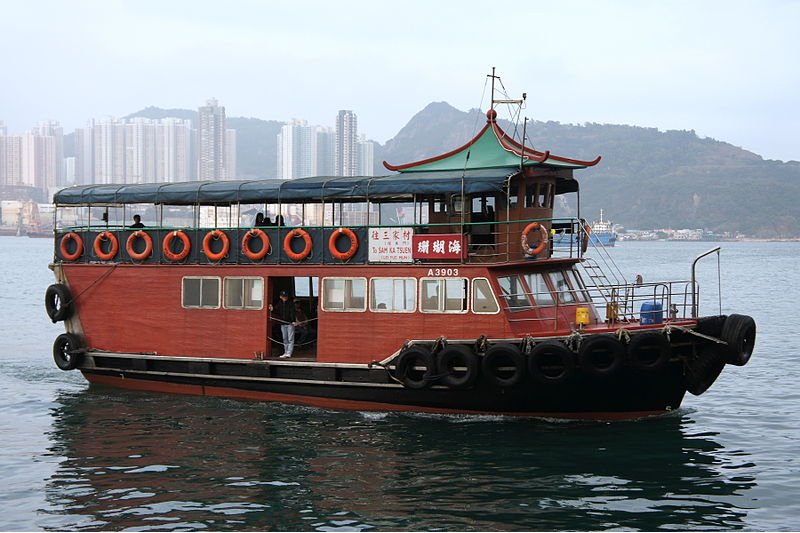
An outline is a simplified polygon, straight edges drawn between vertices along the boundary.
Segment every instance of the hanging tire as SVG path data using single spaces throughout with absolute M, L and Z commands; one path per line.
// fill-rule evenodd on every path
M 638 370 L 645 372 L 654 372 L 662 368 L 669 360 L 671 356 L 671 346 L 669 341 L 663 334 L 656 332 L 646 332 L 633 335 L 628 347 L 629 361 L 631 365 Z
M 575 365 L 574 354 L 563 342 L 556 340 L 548 340 L 536 344 L 528 357 L 528 371 L 532 378 L 541 383 L 547 383 L 552 384 L 565 382 L 571 375 Z
M 479 373 L 479 365 L 477 355 L 468 347 L 461 345 L 450 345 L 445 348 L 437 355 L 436 360 L 438 370 L 441 375 L 440 379 L 441 383 L 451 388 L 458 389 L 468 388 L 474 384 L 478 377 Z
M 59 283 L 50 285 L 46 290 L 45 299 L 45 307 L 47 314 L 53 323 L 65 320 L 72 316 L 73 309 L 71 292 L 66 285 Z
M 396 378 L 401 381 L 406 388 L 413 389 L 421 389 L 426 388 L 432 384 L 436 371 L 433 357 L 430 350 L 422 346 L 413 346 L 399 355 L 395 366 L 396 370 Z
M 715 381 L 719 376 L 723 369 L 726 363 L 726 359 L 717 346 L 709 345 L 701 348 L 696 357 L 689 362 L 686 369 L 685 380 L 685 384 L 687 391 L 694 395 L 698 396 L 704 393 Z
M 756 335 L 756 323 L 752 317 L 745 315 L 732 314 L 727 317 L 722 329 L 721 339 L 728 343 L 723 349 L 727 364 L 738 366 L 744 366 L 750 359 L 755 345 Z
M 485 380 L 492 385 L 503 388 L 507 388 L 515 386 L 523 380 L 525 376 L 525 358 L 518 347 L 512 344 L 497 344 L 488 349 L 483 358 L 481 369 Z
M 56 365 L 62 370 L 72 370 L 78 367 L 83 359 L 83 344 L 79 336 L 71 333 L 64 333 L 55 338 L 53 349 L 53 354 Z
M 583 343 L 580 348 L 578 358 L 581 369 L 588 374 L 600 377 L 606 377 L 615 373 L 623 363 L 625 356 L 625 346 L 613 335 L 605 334 L 591 337 Z

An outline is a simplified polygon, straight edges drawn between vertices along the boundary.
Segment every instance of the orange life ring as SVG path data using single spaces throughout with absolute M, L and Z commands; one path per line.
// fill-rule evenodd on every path
M 339 228 L 331 233 L 329 241 L 329 249 L 332 255 L 339 260 L 346 261 L 353 257 L 357 252 L 359 244 L 356 234 L 350 228 Z M 350 241 L 350 248 L 345 252 L 340 252 L 336 246 L 337 240 L 340 234 L 345 235 Z
M 69 232 L 62 237 L 60 243 L 60 252 L 63 258 L 68 261 L 75 261 L 83 254 L 83 242 L 81 236 L 74 232 Z M 76 246 L 75 252 L 71 253 L 68 252 L 67 246 L 70 241 L 74 241 Z
M 312 241 L 310 235 L 304 230 L 300 228 L 295 228 L 288 232 L 284 239 L 283 245 L 284 251 L 288 257 L 294 261 L 300 261 L 308 257 L 312 250 Z M 304 247 L 302 251 L 298 253 L 294 252 L 291 247 L 291 242 L 294 237 L 301 237 L 304 241 Z
M 526 226 L 521 235 L 521 241 L 523 252 L 527 257 L 534 257 L 543 252 L 547 248 L 548 240 L 548 235 L 547 230 L 544 225 L 542 225 L 537 222 L 532 222 Z M 529 233 L 535 230 L 539 230 L 541 238 L 539 245 L 535 248 L 531 248 L 527 239 Z
M 219 261 L 228 255 L 230 248 L 230 241 L 226 233 L 218 229 L 216 229 L 208 232 L 203 239 L 203 251 L 208 258 L 213 261 Z M 211 250 L 210 245 L 212 239 L 221 239 L 223 246 L 221 251 L 216 253 Z
M 126 250 L 128 254 L 133 260 L 142 261 L 148 258 L 152 254 L 153 248 L 153 243 L 152 239 L 148 233 L 142 230 L 139 230 L 132 233 L 128 238 L 126 242 Z M 145 243 L 145 249 L 141 252 L 136 252 L 134 248 L 134 243 L 137 238 L 142 238 Z
M 96 256 L 105 261 L 112 260 L 116 255 L 119 248 L 119 244 L 116 235 L 109 231 L 104 231 L 97 235 L 94 241 L 93 248 Z M 102 242 L 105 240 L 109 240 L 111 244 L 108 252 L 104 252 L 102 248 Z
M 262 229 L 255 228 L 246 232 L 242 241 L 242 250 L 245 256 L 251 260 L 256 261 L 263 259 L 268 254 L 270 243 L 269 236 Z M 262 244 L 261 249 L 257 252 L 252 251 L 249 246 L 251 238 L 259 238 Z
M 164 256 L 171 261 L 176 262 L 184 260 L 189 254 L 191 250 L 191 242 L 189 237 L 182 230 L 176 230 L 166 234 L 162 242 L 162 251 Z M 172 240 L 177 237 L 182 241 L 182 248 L 180 252 L 176 253 L 172 251 L 171 246 Z

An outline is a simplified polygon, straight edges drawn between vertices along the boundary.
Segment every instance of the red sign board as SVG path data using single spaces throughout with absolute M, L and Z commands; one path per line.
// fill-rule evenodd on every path
M 413 235 L 413 242 L 412 255 L 414 259 L 462 259 L 466 254 L 464 235 L 460 234 L 434 234 L 432 235 Z

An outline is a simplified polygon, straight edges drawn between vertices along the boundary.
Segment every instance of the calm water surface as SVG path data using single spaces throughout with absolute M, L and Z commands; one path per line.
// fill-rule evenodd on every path
M 753 360 L 744 368 L 728 367 L 711 390 L 701 397 L 688 395 L 681 409 L 667 416 L 631 422 L 599 423 L 329 411 L 276 404 L 137 393 L 88 386 L 79 373 L 58 371 L 51 360 L 52 341 L 64 328 L 50 323 L 43 310 L 43 293 L 53 278 L 46 266 L 53 252 L 51 240 L 0 237 L 0 310 L 4 372 L 0 376 L 0 530 L 348 530 L 399 529 L 468 530 L 676 530 L 695 529 L 800 530 L 800 444 L 797 327 L 800 286 L 793 278 L 800 243 L 724 243 L 722 257 L 723 312 L 753 314 L 760 330 Z M 710 243 L 622 243 L 610 253 L 626 277 L 688 279 L 691 260 Z M 702 312 L 717 313 L 716 258 L 701 263 Z

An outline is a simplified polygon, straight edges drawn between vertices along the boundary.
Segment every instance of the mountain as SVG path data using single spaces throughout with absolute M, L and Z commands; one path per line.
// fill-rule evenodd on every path
M 800 200 L 800 163 L 765 160 L 756 154 L 717 140 L 698 137 L 694 131 L 660 131 L 654 128 L 590 123 L 582 125 L 529 121 L 526 128 L 528 144 L 554 154 L 583 159 L 603 158 L 598 166 L 574 172 L 581 185 L 581 214 L 588 219 L 597 218 L 602 207 L 607 218 L 630 228 L 704 228 L 718 232 L 729 231 L 764 237 L 800 236 L 800 215 L 796 206 Z M 461 112 L 441 102 L 430 104 L 413 118 L 381 151 L 383 158 L 394 164 L 402 164 L 447 152 L 467 142 L 485 123 L 485 115 L 477 110 Z M 502 120 L 500 125 L 509 133 L 514 132 L 514 125 Z

